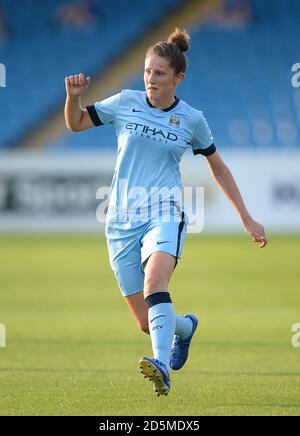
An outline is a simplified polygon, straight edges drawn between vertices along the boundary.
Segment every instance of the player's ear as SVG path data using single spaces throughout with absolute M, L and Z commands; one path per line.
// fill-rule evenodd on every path
M 182 72 L 179 73 L 179 74 L 175 76 L 175 83 L 177 87 L 184 79 L 185 77 L 185 74 Z

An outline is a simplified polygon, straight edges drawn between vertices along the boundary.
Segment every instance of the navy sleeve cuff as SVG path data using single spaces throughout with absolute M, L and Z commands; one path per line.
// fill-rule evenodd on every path
M 103 124 L 100 119 L 97 113 L 96 109 L 94 105 L 91 105 L 86 107 L 87 111 L 88 112 L 90 117 L 92 121 L 96 127 L 99 126 L 103 125 Z
M 213 144 L 207 148 L 203 149 L 201 149 L 193 150 L 193 154 L 196 155 L 200 154 L 205 156 L 209 156 L 216 152 L 216 148 L 213 142 Z

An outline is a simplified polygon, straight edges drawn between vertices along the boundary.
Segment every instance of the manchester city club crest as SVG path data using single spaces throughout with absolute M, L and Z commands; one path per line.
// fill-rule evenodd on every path
M 175 127 L 179 128 L 180 126 L 180 117 L 175 115 L 174 115 L 170 117 L 169 121 L 169 125 Z

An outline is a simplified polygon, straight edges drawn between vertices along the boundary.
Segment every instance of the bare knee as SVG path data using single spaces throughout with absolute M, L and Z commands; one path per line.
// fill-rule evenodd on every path
M 144 288 L 144 293 L 147 294 L 154 292 L 162 291 L 167 289 L 167 282 L 164 276 L 159 274 L 149 274 L 149 275 L 145 277 Z

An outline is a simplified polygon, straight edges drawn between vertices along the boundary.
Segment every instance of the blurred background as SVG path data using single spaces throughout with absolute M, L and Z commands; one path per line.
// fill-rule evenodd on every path
M 178 97 L 204 112 L 213 133 L 216 146 L 236 178 L 250 210 L 270 231 L 300 232 L 300 60 L 299 51 L 300 29 L 300 1 L 293 0 L 160 0 L 159 5 L 147 0 L 7 0 L 0 0 L 0 127 L 0 231 L 103 231 L 103 224 L 97 222 L 95 215 L 97 205 L 96 192 L 100 186 L 110 186 L 116 157 L 116 137 L 111 125 L 76 134 L 68 132 L 64 124 L 63 109 L 65 96 L 64 81 L 65 76 L 82 72 L 92 77 L 92 86 L 84 97 L 83 105 L 91 104 L 126 88 L 143 90 L 143 63 L 146 49 L 155 42 L 166 39 L 175 26 L 185 28 L 191 33 L 191 46 L 188 56 L 189 67 L 184 84 L 178 88 Z M 182 175 L 185 186 L 205 186 L 205 231 L 240 231 L 239 219 L 212 181 L 203 159 L 186 152 L 182 164 Z
M 300 0 L 0 0 L 0 330 L 6 328 L 6 349 L 0 344 L 0 414 L 19 415 L 142 415 L 263 414 L 300 415 L 299 335 L 295 335 L 299 324 L 300 160 Z M 64 123 L 65 76 L 82 72 L 92 77 L 91 87 L 83 98 L 83 106 L 94 103 L 125 88 L 143 89 L 143 68 L 145 52 L 150 45 L 167 38 L 176 26 L 187 29 L 192 34 L 186 78 L 176 95 L 204 112 L 213 133 L 217 149 L 232 171 L 252 216 L 265 225 L 270 242 L 264 250 L 259 250 L 244 233 L 238 216 L 211 178 L 204 158 L 186 151 L 180 168 L 185 186 L 205 186 L 205 214 L 204 233 L 187 236 L 182 260 L 170 284 L 176 312 L 183 314 L 191 311 L 200 316 L 200 325 L 191 350 L 192 356 L 183 370 L 172 374 L 172 391 L 167 401 L 155 398 L 138 373 L 137 363 L 140 356 L 152 354 L 149 338 L 138 330 L 119 293 L 117 282 L 110 268 L 103 228 L 95 216 L 100 199 L 95 196 L 99 188 L 111 185 L 117 151 L 113 126 L 104 126 L 81 133 L 68 133 Z

